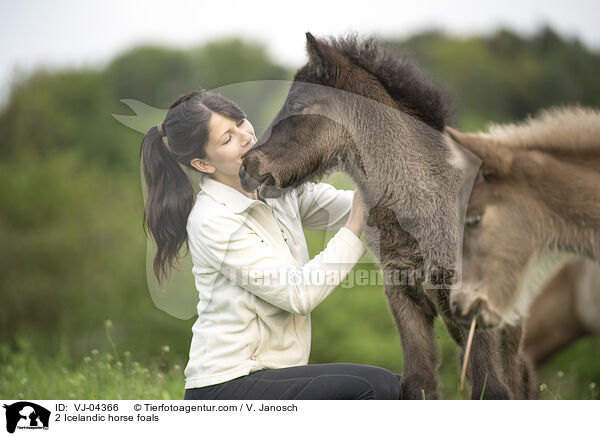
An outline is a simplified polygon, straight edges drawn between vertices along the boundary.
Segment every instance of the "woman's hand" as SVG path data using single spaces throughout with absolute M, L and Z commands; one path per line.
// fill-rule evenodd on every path
M 361 236 L 363 224 L 364 217 L 364 213 L 366 208 L 359 193 L 359 189 L 355 189 L 354 194 L 350 215 L 348 220 L 344 227 L 345 227 L 352 231 L 357 237 Z

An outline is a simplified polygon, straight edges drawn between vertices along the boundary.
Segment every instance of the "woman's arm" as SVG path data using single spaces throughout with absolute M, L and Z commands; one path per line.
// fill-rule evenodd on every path
M 280 252 L 265 243 L 251 228 L 239 221 L 237 217 L 217 216 L 205 221 L 194 230 L 193 226 L 189 229 L 190 239 L 190 249 L 206 263 L 228 277 L 231 281 L 262 299 L 286 311 L 300 315 L 307 315 L 328 295 L 337 287 L 366 251 L 363 243 L 352 229 L 342 228 L 330 239 L 325 249 L 304 265 L 299 267 L 284 259 Z

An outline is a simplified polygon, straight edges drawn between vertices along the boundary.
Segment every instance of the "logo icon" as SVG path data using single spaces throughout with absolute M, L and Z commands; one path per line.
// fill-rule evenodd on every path
M 50 416 L 51 412 L 43 407 L 31 402 L 22 401 L 7 405 L 2 405 L 6 410 L 6 428 L 9 433 L 14 433 L 16 428 L 23 429 L 48 429 Z

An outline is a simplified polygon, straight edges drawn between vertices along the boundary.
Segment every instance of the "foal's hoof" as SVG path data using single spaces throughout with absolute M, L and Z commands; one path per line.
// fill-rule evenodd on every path
M 429 381 L 425 379 L 419 380 L 421 378 L 417 376 L 408 376 L 402 375 L 400 382 L 400 399 L 405 400 L 439 399 L 439 393 L 437 387 Z
M 451 293 L 450 302 L 453 315 L 458 321 L 467 325 L 471 323 L 472 319 L 475 318 L 477 322 L 477 326 L 487 328 L 495 327 L 501 322 L 502 318 L 499 313 L 491 308 L 488 300 L 481 296 L 459 290 L 456 290 Z

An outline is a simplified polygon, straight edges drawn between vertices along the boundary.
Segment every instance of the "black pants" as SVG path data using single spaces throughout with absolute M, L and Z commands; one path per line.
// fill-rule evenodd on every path
M 219 400 L 242 399 L 256 400 L 260 399 L 271 400 L 334 399 L 399 399 L 400 393 L 399 383 L 401 375 L 393 373 L 383 368 L 367 365 L 348 363 L 329 363 L 325 364 L 316 364 L 275 369 L 265 369 L 218 384 L 199 388 L 186 389 L 184 400 Z

